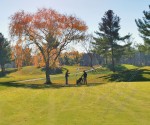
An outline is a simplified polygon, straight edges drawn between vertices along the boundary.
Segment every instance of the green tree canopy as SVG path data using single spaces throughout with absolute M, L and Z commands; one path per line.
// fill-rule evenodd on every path
M 124 49 L 125 45 L 126 46 L 128 45 L 122 44 L 118 41 L 124 41 L 124 40 L 129 38 L 130 36 L 131 35 L 127 35 L 123 37 L 120 37 L 119 33 L 120 27 L 120 19 L 117 15 L 116 16 L 112 10 L 108 10 L 104 15 L 99 24 L 99 31 L 97 31 L 95 32 L 98 37 L 94 37 L 95 41 L 94 45 L 97 52 L 101 52 L 98 54 L 101 54 L 105 56 L 106 60 L 107 60 L 108 55 L 111 55 L 112 70 L 115 71 L 115 67 L 114 69 L 115 63 L 115 59 L 116 61 L 119 57 L 120 59 L 120 54 Z
M 150 46 L 150 4 L 149 7 L 149 11 L 143 11 L 144 17 L 141 19 L 139 19 L 135 20 L 136 24 L 138 28 L 139 33 L 140 31 L 140 36 L 143 38 L 144 42 L 149 44 Z
M 0 61 L 1 71 L 3 75 L 5 71 L 5 67 L 4 67 L 6 63 L 10 62 L 11 53 L 10 42 L 6 40 L 8 39 L 4 38 L 5 37 L 1 34 L 3 33 L 0 33 Z

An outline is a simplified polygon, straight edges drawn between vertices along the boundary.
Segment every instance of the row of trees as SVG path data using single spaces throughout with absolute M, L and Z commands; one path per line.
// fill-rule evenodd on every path
M 62 53 L 59 59 L 59 63 L 62 65 L 79 65 L 81 60 L 81 58 L 83 54 L 78 52 L 79 51 L 70 51 L 72 52 L 68 52 Z
M 15 64 L 18 70 L 22 67 L 25 66 L 29 66 L 34 65 L 36 67 L 41 68 L 39 67 L 43 67 L 45 66 L 44 59 L 41 53 L 39 52 L 33 52 L 31 48 L 27 47 L 24 47 L 24 49 L 21 45 L 20 47 L 17 43 L 17 45 L 11 47 L 12 49 L 10 50 L 12 50 L 11 55 L 11 57 L 12 55 L 11 60 L 14 61 Z M 80 62 L 82 55 L 82 53 L 80 53 L 77 51 L 70 51 L 72 52 L 67 52 L 61 53 L 59 57 L 55 62 L 55 64 L 53 64 L 54 69 L 55 68 L 61 65 L 78 65 Z M 52 66 L 53 61 L 50 61 L 50 66 Z M 51 60 L 53 60 L 52 58 Z
M 78 42 L 83 41 L 82 46 L 88 54 L 92 63 L 92 57 L 93 53 L 97 53 L 105 58 L 105 63 L 108 65 L 111 61 L 111 68 L 115 73 L 115 65 L 123 56 L 127 58 L 133 54 L 135 50 L 131 45 L 132 43 L 132 39 L 130 34 L 124 35 L 126 36 L 121 37 L 119 33 L 120 28 L 120 19 L 112 10 L 108 10 L 104 15 L 101 20 L 99 24 L 99 30 L 94 33 L 96 33 L 96 37 L 86 34 L 87 28 L 85 22 L 78 18 L 74 16 L 61 14 L 54 10 L 50 9 L 43 8 L 38 10 L 34 13 L 29 13 L 22 11 L 17 12 L 10 17 L 10 24 L 9 26 L 10 34 L 12 37 L 12 41 L 17 41 L 16 45 L 12 49 L 12 58 L 16 61 L 17 67 L 21 67 L 23 65 L 29 65 L 34 60 L 35 65 L 40 66 L 45 66 L 46 70 L 45 75 L 46 73 L 46 84 L 51 84 L 51 81 L 49 73 L 49 66 L 55 66 L 59 58 L 61 64 L 65 64 L 69 63 L 70 64 L 74 62 L 79 63 L 80 58 L 80 54 L 76 52 L 71 54 L 65 53 L 61 55 L 62 51 L 65 50 L 67 45 L 73 41 Z M 135 21 L 139 29 L 141 36 L 144 40 L 144 45 L 139 45 L 137 46 L 140 52 L 146 51 L 149 52 L 150 40 L 149 38 L 150 34 L 149 28 L 150 24 L 149 25 L 150 19 L 150 11 L 144 11 L 144 16 L 143 20 L 139 19 Z M 8 41 L 1 35 L 1 40 L 0 47 L 7 48 L 8 52 L 8 57 L 10 57 L 9 45 L 4 45 L 9 47 L 3 47 L 1 43 Z M 11 61 L 6 59 L 0 58 L 0 62 L 2 69 L 5 63 Z M 0 49 L 0 56 L 2 56 L 4 52 L 5 54 L 4 50 Z M 37 52 L 33 54 L 33 50 Z M 2 60 L 5 60 L 4 64 Z

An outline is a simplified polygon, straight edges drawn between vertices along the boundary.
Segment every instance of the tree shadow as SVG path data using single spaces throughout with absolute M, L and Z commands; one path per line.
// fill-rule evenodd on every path
M 51 67 L 49 69 L 49 74 L 52 75 L 58 74 L 62 74 L 62 70 L 63 72 L 62 68 L 58 67 L 55 68 Z M 46 70 L 45 66 L 44 68 L 41 69 L 42 72 L 45 72 Z
M 116 72 L 119 72 L 128 70 L 127 67 L 126 67 L 122 65 L 117 65 L 114 67 Z M 112 65 L 107 65 L 107 68 L 112 71 L 113 69 Z
M 10 70 L 6 70 L 6 74 L 8 74 L 18 71 L 18 69 L 16 68 Z
M 88 83 L 87 85 L 83 85 L 69 84 L 68 85 L 62 84 L 54 83 L 50 85 L 42 84 L 29 84 L 21 83 L 14 81 L 10 81 L 12 82 L 0 82 L 0 86 L 10 87 L 21 88 L 37 89 L 60 89 L 66 87 L 80 87 L 85 86 L 89 87 L 93 86 L 97 86 L 102 85 L 107 83 Z
M 6 73 L 4 73 L 0 72 L 0 78 L 7 76 L 6 75 Z
M 123 82 L 127 82 L 131 81 L 129 82 L 142 81 L 150 81 L 150 70 L 142 69 L 134 69 L 130 70 L 127 70 L 112 74 L 106 76 L 98 77 L 101 78 L 106 79 L 110 81 Z M 148 77 L 145 76 L 147 75 Z
M 4 73 L 0 72 L 0 78 L 3 77 L 7 76 L 6 75 L 17 71 L 16 67 L 15 69 L 8 70 L 7 69 Z

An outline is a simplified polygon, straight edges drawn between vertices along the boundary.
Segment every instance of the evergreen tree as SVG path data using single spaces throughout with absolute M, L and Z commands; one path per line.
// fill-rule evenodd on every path
M 125 60 L 131 60 L 135 54 L 136 53 L 136 49 L 135 48 L 131 46 L 134 41 L 133 42 L 134 39 L 130 37 L 126 42 L 127 43 L 125 47 L 124 48 L 124 53 L 122 53 L 123 57 L 120 59 Z
M 4 37 L 0 32 L 0 63 L 2 75 L 4 75 L 5 71 L 5 64 L 9 62 L 10 62 L 11 53 L 10 42 L 9 43 L 5 37 L 4 39 Z
M 142 38 L 143 38 L 144 42 L 149 44 L 150 46 L 150 10 L 149 11 L 143 11 L 144 16 L 143 19 L 139 19 L 135 20 L 136 24 L 138 28 L 138 32 L 139 31 Z M 150 5 L 149 4 L 149 9 L 150 9 Z
M 102 37 L 104 38 L 95 38 L 93 39 L 97 42 L 93 42 L 94 46 L 94 51 L 93 49 L 94 53 L 96 53 L 102 56 L 105 60 L 104 64 L 108 65 L 108 59 L 110 56 L 110 49 L 109 51 L 110 45 L 106 43 L 108 43 L 107 39 L 108 40 L 109 39 Z
M 136 53 L 139 53 L 139 59 L 140 57 L 139 62 L 139 63 L 142 67 L 142 65 L 146 65 L 146 62 L 149 62 L 150 58 L 149 59 L 150 55 L 149 57 L 150 53 L 150 44 L 149 44 L 145 42 L 144 44 L 137 44 L 136 46 L 138 50 L 137 49 L 138 52 Z
M 104 54 L 106 59 L 110 52 L 111 56 L 111 61 L 112 67 L 112 71 L 115 72 L 115 60 L 117 61 L 118 57 L 119 59 L 121 55 L 120 52 L 122 52 L 125 45 L 122 45 L 118 42 L 120 41 L 124 41 L 124 40 L 129 38 L 130 36 L 131 35 L 127 35 L 123 37 L 121 37 L 119 36 L 120 24 L 119 26 L 120 20 L 120 18 L 116 15 L 113 14 L 115 13 L 111 10 L 108 10 L 104 15 L 102 19 L 100 20 L 103 21 L 99 23 L 99 31 L 94 32 L 99 36 L 96 38 L 94 38 L 95 40 L 95 49 L 100 49 L 101 50 L 97 50 L 102 54 Z M 97 48 L 96 47 L 97 45 L 99 47 Z

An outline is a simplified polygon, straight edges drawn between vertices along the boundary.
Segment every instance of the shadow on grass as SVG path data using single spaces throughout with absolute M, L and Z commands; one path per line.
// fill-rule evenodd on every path
M 127 67 L 126 67 L 122 65 L 117 65 L 114 67 L 116 72 L 119 72 L 128 70 Z M 113 69 L 112 65 L 108 65 L 106 66 L 111 72 Z
M 97 86 L 102 85 L 107 83 L 89 83 L 86 85 L 81 85 L 71 84 L 67 85 L 55 83 L 51 84 L 53 85 L 39 84 L 28 84 L 13 82 L 14 81 L 10 82 L 0 82 L 0 86 L 11 87 L 22 88 L 37 89 L 50 89 L 48 88 L 54 89 L 58 89 L 66 87 L 80 87 L 85 86 L 89 87 L 93 86 Z
M 0 78 L 3 77 L 7 76 L 6 75 L 17 71 L 17 69 L 15 67 L 14 69 L 8 70 L 7 69 L 4 73 L 0 72 Z
M 6 74 L 8 74 L 18 71 L 18 69 L 16 68 L 10 70 L 6 70 Z
M 54 75 L 57 74 L 62 74 L 63 69 L 59 67 L 55 68 L 50 67 L 49 70 L 49 74 L 53 75 L 52 74 Z M 41 69 L 42 72 L 45 72 L 46 70 L 45 66 L 44 68 Z
M 147 70 L 143 69 L 145 70 L 141 69 L 132 69 L 134 70 L 129 70 L 123 71 L 116 73 L 105 76 L 99 77 L 100 78 L 106 79 L 110 81 L 126 82 L 130 82 L 141 81 L 150 81 L 150 70 Z

